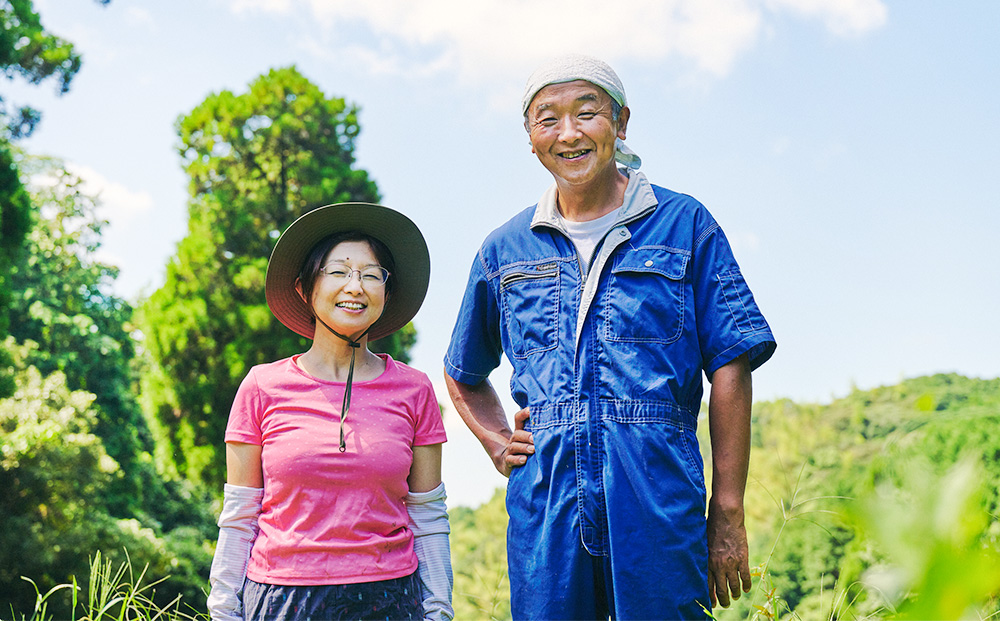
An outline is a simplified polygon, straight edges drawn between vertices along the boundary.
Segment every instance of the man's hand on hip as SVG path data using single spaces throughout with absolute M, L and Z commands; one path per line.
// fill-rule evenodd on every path
M 514 415 L 514 429 L 508 442 L 501 454 L 497 468 L 505 476 L 509 477 L 512 469 L 526 464 L 528 456 L 534 453 L 534 447 L 532 434 L 524 429 L 525 422 L 529 417 L 529 408 L 523 408 Z

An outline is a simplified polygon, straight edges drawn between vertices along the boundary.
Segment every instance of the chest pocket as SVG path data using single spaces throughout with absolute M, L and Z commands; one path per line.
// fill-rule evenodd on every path
M 644 342 L 668 344 L 678 340 L 683 332 L 687 291 L 686 274 L 689 255 L 681 251 L 659 247 L 653 248 L 644 247 L 629 251 L 621 255 L 613 265 L 605 297 L 605 338 L 610 341 L 629 342 Z
M 505 272 L 500 280 L 512 353 L 515 358 L 523 359 L 533 354 L 554 349 L 558 342 L 558 316 L 560 283 L 558 262 L 546 262 L 535 265 L 520 265 Z

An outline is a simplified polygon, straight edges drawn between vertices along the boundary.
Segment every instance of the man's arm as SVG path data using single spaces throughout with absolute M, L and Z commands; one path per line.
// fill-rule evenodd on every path
M 498 396 L 487 378 L 477 385 L 468 384 L 455 380 L 445 373 L 445 379 L 449 394 L 456 409 L 468 427 L 479 440 L 501 474 L 508 477 L 512 469 L 526 464 L 527 456 L 535 452 L 531 434 L 523 429 L 524 423 L 528 418 L 528 408 L 522 409 L 515 416 L 515 431 L 511 431 L 504 411 Z
M 748 593 L 752 585 L 749 569 L 747 536 L 744 521 L 744 495 L 749 466 L 752 389 L 751 373 L 747 356 L 743 355 L 714 372 L 709 403 L 709 423 L 712 451 L 712 493 L 709 503 L 707 532 L 709 559 L 708 584 L 713 605 L 730 606 L 730 593 L 735 600 L 741 596 L 740 589 Z

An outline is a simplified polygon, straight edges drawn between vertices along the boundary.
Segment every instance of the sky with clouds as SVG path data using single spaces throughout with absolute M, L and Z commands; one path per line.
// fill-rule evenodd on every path
M 45 27 L 74 43 L 85 61 L 68 94 L 57 98 L 54 85 L 2 84 L 9 99 L 41 109 L 42 123 L 25 149 L 62 158 L 102 197 L 107 226 L 102 256 L 121 267 L 118 292 L 134 301 L 156 289 L 177 243 L 186 233 L 186 179 L 181 171 L 174 122 L 214 91 L 244 91 L 251 80 L 270 69 L 294 64 L 329 96 L 343 97 L 361 106 L 357 161 L 378 183 L 384 203 L 411 216 L 426 233 L 432 256 L 431 289 L 416 322 L 419 336 L 412 363 L 440 383 L 441 362 L 474 253 L 488 232 L 537 199 L 552 180 L 530 152 L 518 109 L 525 78 L 540 61 L 564 52 L 584 52 L 607 59 L 622 77 L 632 112 L 626 142 L 643 157 L 643 171 L 654 183 L 698 197 L 719 220 L 780 345 L 773 359 L 754 375 L 755 398 L 822 401 L 911 376 L 952 371 L 983 378 L 1000 376 L 1000 242 L 1000 37 L 1000 3 L 858 0 L 635 0 L 625 4 L 588 0 L 210 0 L 165 2 L 114 0 L 106 7 L 84 1 L 35 0 Z M 452 440 L 444 464 L 451 494 L 460 504 L 480 503 L 501 480 L 454 414 L 446 414 Z M 502 393 L 508 376 L 504 366 L 493 379 Z

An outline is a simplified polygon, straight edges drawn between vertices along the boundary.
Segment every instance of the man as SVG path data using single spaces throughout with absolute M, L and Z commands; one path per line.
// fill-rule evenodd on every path
M 509 576 L 514 619 L 651 619 L 702 618 L 715 603 L 725 606 L 751 587 L 742 503 L 749 459 L 751 371 L 771 357 L 776 343 L 741 274 L 724 234 L 707 210 L 691 197 L 652 185 L 637 170 L 641 161 L 624 143 L 630 113 L 620 79 L 608 65 L 591 57 L 571 56 L 548 62 L 529 78 L 522 104 L 533 152 L 555 180 L 539 201 L 490 234 L 477 254 L 445 362 L 446 381 L 457 410 L 509 481 L 507 486 Z M 713 453 L 712 493 L 706 522 L 704 475 L 695 432 L 702 396 L 702 372 L 712 381 L 709 421 Z M 488 377 L 504 352 L 513 364 L 512 395 L 520 407 L 513 432 Z

